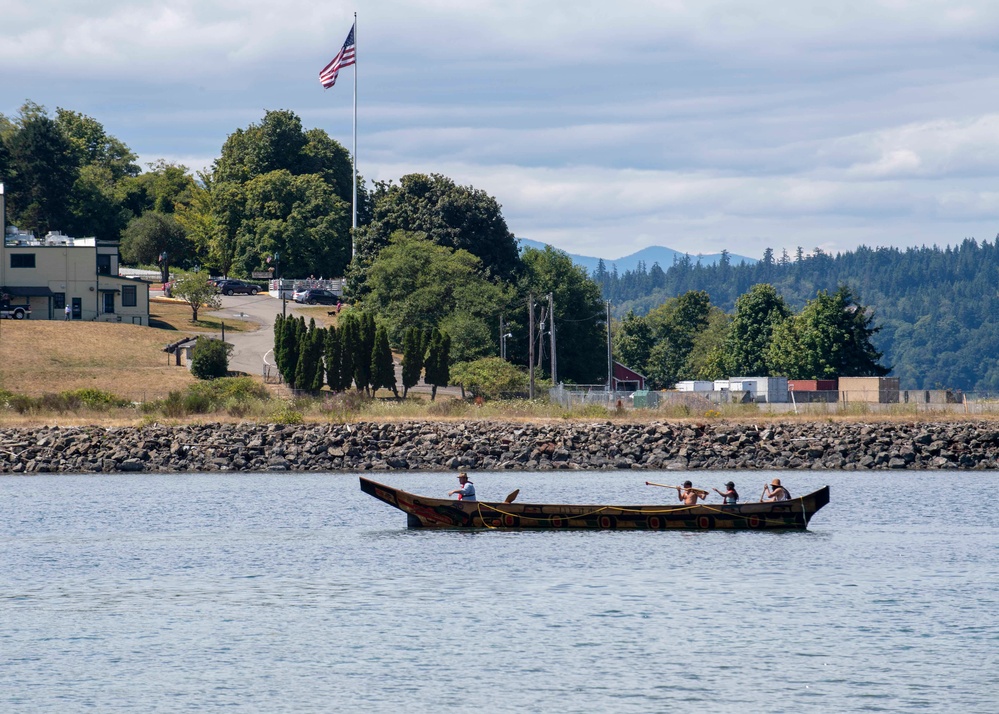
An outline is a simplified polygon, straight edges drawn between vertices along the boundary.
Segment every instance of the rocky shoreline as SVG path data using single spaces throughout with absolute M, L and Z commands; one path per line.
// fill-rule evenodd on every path
M 0 428 L 0 473 L 221 472 L 308 471 L 351 472 L 375 470 L 436 471 L 457 469 L 526 471 L 643 469 L 650 470 L 704 470 L 753 469 L 762 470 L 999 469 L 999 423 L 984 421 L 925 423 L 872 422 L 826 422 L 775 424 L 596 423 L 421 422 L 287 425 L 265 424 L 213 424 L 176 426 Z

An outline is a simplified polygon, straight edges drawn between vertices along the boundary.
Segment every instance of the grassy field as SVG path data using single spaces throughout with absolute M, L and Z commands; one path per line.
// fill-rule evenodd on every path
M 142 400 L 144 394 L 159 396 L 184 387 L 195 380 L 186 368 L 175 366 L 163 350 L 166 345 L 194 333 L 190 330 L 178 331 L 123 324 L 31 320 L 25 321 L 1 320 L 0 325 L 0 388 L 21 394 L 36 395 L 85 388 L 101 389 L 131 400 Z

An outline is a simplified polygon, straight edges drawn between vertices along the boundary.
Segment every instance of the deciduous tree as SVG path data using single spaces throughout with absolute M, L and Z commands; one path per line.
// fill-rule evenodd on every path
M 192 311 L 192 322 L 196 322 L 198 318 L 198 313 L 202 306 L 212 309 L 218 309 L 221 305 L 221 299 L 215 286 L 210 283 L 207 274 L 201 272 L 185 274 L 176 281 L 172 290 L 172 294 L 188 303 Z

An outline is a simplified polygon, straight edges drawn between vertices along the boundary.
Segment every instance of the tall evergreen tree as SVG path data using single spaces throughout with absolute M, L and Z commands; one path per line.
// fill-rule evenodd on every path
M 343 390 L 349 389 L 354 380 L 356 358 L 358 351 L 358 343 L 360 339 L 360 324 L 355 313 L 346 313 L 339 322 L 341 361 L 340 367 L 341 373 L 341 385 Z M 362 386 L 358 383 L 357 390 L 363 390 Z
M 417 327 L 409 327 L 404 334 L 402 365 L 403 398 L 407 397 L 409 389 L 418 384 L 423 368 L 426 351 L 421 332 Z
M 450 379 L 450 336 L 435 329 L 431 333 L 425 368 L 425 380 L 432 386 L 431 401 L 435 400 L 438 387 L 447 387 Z
M 376 328 L 374 316 L 370 313 L 360 313 L 358 322 L 357 339 L 354 345 L 354 380 L 359 390 L 369 393 L 372 382 L 372 375 L 371 370 Z
M 342 356 L 342 330 L 334 326 L 330 326 L 326 331 L 324 347 L 324 358 L 326 374 L 326 382 L 332 392 L 341 392 L 347 387 L 343 387 Z
M 387 329 L 383 326 L 377 326 L 371 365 L 372 387 L 373 392 L 380 388 L 391 389 L 396 398 L 398 398 L 397 383 L 393 358 L 388 339 Z

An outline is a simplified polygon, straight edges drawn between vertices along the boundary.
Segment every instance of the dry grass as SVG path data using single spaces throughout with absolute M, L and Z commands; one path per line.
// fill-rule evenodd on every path
M 82 388 L 102 389 L 128 399 L 157 398 L 172 390 L 180 389 L 195 381 L 186 368 L 174 366 L 162 350 L 169 343 L 190 335 L 135 325 L 89 322 L 42 321 L 0 321 L 0 387 L 9 391 L 33 396 Z
M 208 315 L 203 307 L 199 312 L 199 318 L 196 323 L 191 320 L 192 311 L 189 305 L 182 301 L 165 298 L 151 298 L 150 303 L 150 326 L 162 330 L 172 330 L 189 333 L 208 332 L 221 332 L 223 319 Z M 234 332 L 247 332 L 259 329 L 259 325 L 254 322 L 230 318 L 224 320 L 226 330 Z

